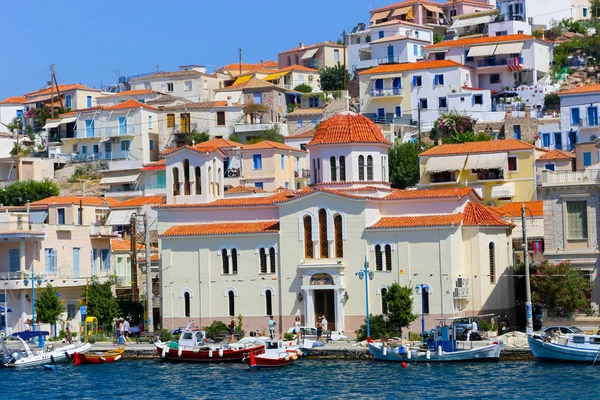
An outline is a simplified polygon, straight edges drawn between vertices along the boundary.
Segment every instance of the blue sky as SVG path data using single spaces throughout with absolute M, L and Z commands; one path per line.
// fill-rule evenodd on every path
M 24 2 L 5 0 L 2 9 L 3 52 L 0 64 L 0 99 L 39 89 L 49 80 L 50 64 L 54 63 L 59 83 L 82 83 L 92 86 L 115 83 L 117 74 L 128 75 L 151 72 L 159 65 L 161 70 L 175 70 L 179 65 L 194 64 L 206 65 L 210 72 L 226 63 L 237 62 L 239 48 L 243 48 L 243 60 L 248 63 L 271 59 L 275 60 L 278 52 L 297 46 L 301 42 L 309 44 L 327 40 L 336 40 L 344 29 L 349 30 L 358 22 L 368 22 L 370 9 L 392 4 L 395 0 L 304 0 L 296 1 L 270 0 L 255 1 L 173 0 L 169 1 L 107 0 L 98 1 L 80 0 L 31 0 Z

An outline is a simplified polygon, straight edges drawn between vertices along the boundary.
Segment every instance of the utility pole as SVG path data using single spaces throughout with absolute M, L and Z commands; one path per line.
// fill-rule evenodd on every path
M 57 82 L 56 75 L 53 68 L 52 70 L 53 80 L 56 87 L 57 93 L 60 103 L 61 108 L 64 110 L 64 105 L 59 86 Z M 54 65 L 53 66 L 54 68 Z
M 422 147 L 421 138 L 421 110 L 420 101 L 418 104 L 418 120 L 417 118 L 418 126 L 418 147 L 419 151 L 420 151 Z
M 50 100 L 51 104 L 51 112 L 50 119 L 53 119 L 54 113 L 54 68 L 54 64 L 51 64 L 51 77 L 50 82 L 51 88 L 51 96 Z
M 145 234 L 145 244 L 146 266 L 146 289 L 147 311 L 147 321 L 146 332 L 153 332 L 153 326 L 152 322 L 153 312 L 153 302 L 152 283 L 151 264 L 150 243 L 151 245 L 150 236 L 150 218 L 147 212 L 144 216 Z
M 533 334 L 532 304 L 531 296 L 530 277 L 529 273 L 528 252 L 528 244 L 526 230 L 526 210 L 524 202 L 522 205 L 522 220 L 523 242 L 523 251 L 526 282 L 526 334 Z
M 242 48 L 239 48 L 239 72 L 241 76 L 242 73 Z
M 16 178 L 18 182 L 20 179 L 20 172 L 21 168 L 20 161 L 20 148 L 19 133 L 17 133 L 17 140 L 16 145 L 17 143 L 16 152 Z
M 346 111 L 349 111 L 350 103 L 350 99 L 349 92 L 347 88 L 347 75 L 346 54 L 346 32 L 344 29 L 343 34 L 343 78 L 344 76 L 343 87 L 345 92 L 346 104 Z
M 134 213 L 131 218 L 131 273 L 131 279 L 132 299 L 133 303 L 138 301 L 138 288 L 137 265 L 137 255 L 136 232 L 136 216 Z

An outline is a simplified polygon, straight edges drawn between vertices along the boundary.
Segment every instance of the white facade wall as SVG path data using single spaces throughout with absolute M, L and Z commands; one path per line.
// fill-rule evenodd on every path
M 532 25 L 541 25 L 549 29 L 553 22 L 559 22 L 564 19 L 571 20 L 583 19 L 583 8 L 588 9 L 587 18 L 590 18 L 589 3 L 583 2 L 579 0 L 556 1 L 552 0 L 513 0 L 499 3 L 500 13 L 509 16 L 509 7 L 513 7 L 514 11 L 514 5 L 519 4 L 524 13 L 522 20 L 528 23 L 531 20 Z
M 495 36 L 499 36 L 498 34 L 500 33 L 508 35 L 519 34 L 531 35 L 532 30 L 530 25 L 524 21 L 510 20 L 506 21 L 502 21 L 494 22 L 490 23 L 488 27 L 488 33 L 490 37 Z
M 5 126 L 12 123 L 13 119 L 17 118 L 19 111 L 22 115 L 24 112 L 24 106 L 21 104 L 0 104 L 0 129 L 4 132 L 8 132 L 8 128 Z
M 211 137 L 220 136 L 227 139 L 235 130 L 235 124 L 243 120 L 244 115 L 243 111 L 243 107 L 224 107 L 185 109 L 181 108 L 165 110 L 161 110 L 159 115 L 160 117 L 159 126 L 160 132 L 171 132 L 173 128 L 167 128 L 167 115 L 172 113 L 175 117 L 175 124 L 179 127 L 180 121 L 180 114 L 185 113 L 189 113 L 191 127 L 193 132 L 207 132 Z M 217 112 L 221 111 L 225 112 L 225 125 L 221 126 L 217 126 Z M 169 139 L 166 136 L 165 140 Z
M 359 182 L 359 157 L 363 155 L 364 161 L 364 179 L 361 181 L 367 181 L 367 173 L 366 169 L 368 156 L 372 157 L 373 163 L 373 179 L 368 181 L 383 182 L 388 182 L 389 172 L 387 166 L 387 157 L 388 155 L 387 146 L 383 145 L 369 144 L 357 144 L 344 146 L 334 145 L 316 145 L 310 147 L 310 157 L 311 179 L 312 184 L 317 183 L 316 177 L 318 176 L 318 182 L 332 182 L 330 164 L 330 159 L 333 155 L 336 159 L 337 182 L 340 180 L 339 161 L 340 156 L 345 156 L 345 166 L 346 182 Z M 315 166 L 319 163 L 321 168 L 319 174 L 315 174 Z
M 160 76 L 154 77 L 150 76 L 145 78 L 137 78 L 131 81 L 131 85 L 133 90 L 149 89 L 174 96 L 184 98 L 191 102 L 203 102 L 212 100 L 214 94 L 214 90 L 219 88 L 219 82 L 216 76 L 191 72 L 188 76 Z M 173 86 L 173 90 L 170 92 L 168 85 L 170 82 Z M 191 82 L 191 91 L 186 84 L 186 82 Z
M 194 203 L 207 203 L 223 197 L 223 177 L 224 170 L 223 159 L 213 153 L 207 155 L 198 153 L 191 150 L 184 149 L 167 156 L 166 182 L 167 190 L 167 203 L 171 204 Z M 185 160 L 189 160 L 189 180 L 190 186 L 189 195 L 185 194 L 185 180 L 184 166 Z M 200 167 L 201 194 L 196 194 L 196 167 Z M 174 186 L 176 175 L 179 179 L 179 195 L 174 195 Z
M 377 65 L 389 62 L 397 62 L 401 63 L 408 62 L 414 62 L 423 59 L 423 48 L 431 43 L 415 39 L 408 38 L 395 41 L 371 44 L 372 56 L 373 60 L 377 60 Z M 393 58 L 388 57 L 388 49 L 391 45 L 393 49 Z
M 563 150 L 568 150 L 573 149 L 576 142 L 589 142 L 592 135 L 600 138 L 600 126 L 590 126 L 588 119 L 588 108 L 596 108 L 600 113 L 600 93 L 580 93 L 575 95 L 564 95 L 560 96 L 560 125 L 562 132 Z M 580 123 L 575 123 L 578 121 L 572 121 L 572 109 L 579 109 L 579 119 Z M 576 138 L 574 143 L 572 139 Z M 600 121 L 600 117 L 597 119 Z

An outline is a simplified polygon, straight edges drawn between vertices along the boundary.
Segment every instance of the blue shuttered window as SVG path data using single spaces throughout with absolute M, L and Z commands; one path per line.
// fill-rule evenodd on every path
M 260 154 L 257 154 L 253 155 L 253 167 L 255 170 L 259 170 L 262 169 L 262 157 Z
M 56 249 L 47 248 L 46 250 L 45 248 L 45 268 L 46 274 L 52 274 L 56 273 L 57 267 L 56 269 L 57 263 L 57 256 Z
M 73 248 L 73 275 L 76 279 L 80 277 L 80 248 Z
M 97 274 L 97 266 L 96 262 L 97 258 L 97 251 L 96 249 L 92 249 L 91 252 L 91 274 L 92 276 Z
M 542 136 L 542 147 L 546 148 L 550 146 L 550 134 L 548 133 L 543 133 Z
M 101 252 L 102 262 L 102 266 L 104 271 L 109 271 L 110 269 L 110 251 L 107 249 L 102 249 Z
M 583 166 L 586 167 L 591 165 L 592 164 L 591 153 L 589 152 L 584 152 L 583 155 Z
M 580 112 L 579 108 L 572 108 L 571 111 L 571 125 L 578 125 L 580 122 Z
M 19 263 L 19 258 L 20 252 L 19 254 L 19 249 L 10 249 L 9 252 L 9 271 L 12 272 L 18 272 L 20 268 Z

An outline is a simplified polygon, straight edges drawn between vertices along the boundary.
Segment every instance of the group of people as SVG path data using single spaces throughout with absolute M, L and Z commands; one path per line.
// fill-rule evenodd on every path
M 114 344 L 122 344 L 127 347 L 127 342 L 133 343 L 130 337 L 132 330 L 129 321 L 123 318 L 119 318 L 116 322 L 116 339 Z

